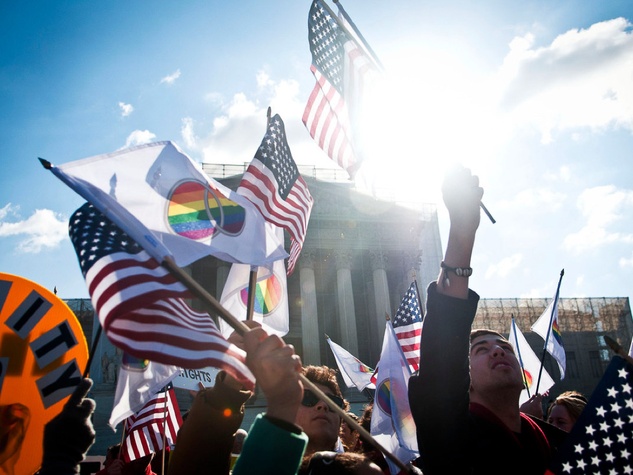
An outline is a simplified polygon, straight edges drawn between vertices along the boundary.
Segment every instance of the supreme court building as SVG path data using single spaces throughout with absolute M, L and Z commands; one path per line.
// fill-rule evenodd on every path
M 392 317 L 413 279 L 417 280 L 424 305 L 426 285 L 437 277 L 443 251 L 435 204 L 402 203 L 391 200 L 379 200 L 355 190 L 353 183 L 337 178 L 335 170 L 300 169 L 314 199 L 306 239 L 294 272 L 287 280 L 290 328 L 283 340 L 294 345 L 304 364 L 324 364 L 336 369 L 336 362 L 326 340 L 326 335 L 372 368 L 380 358 L 386 313 Z M 628 349 L 633 333 L 633 322 L 628 298 L 562 298 L 559 302 L 559 322 L 567 358 L 567 376 L 560 382 L 557 365 L 547 354 L 543 359 L 545 368 L 556 382 L 549 395 L 553 397 L 568 389 L 580 390 L 589 397 L 612 356 L 603 339 L 607 334 Z M 508 336 L 511 315 L 538 356 L 542 356 L 543 340 L 528 329 L 543 312 L 551 299 L 481 299 L 474 326 L 491 328 Z M 103 440 L 117 441 L 112 429 L 103 430 L 109 417 L 121 353 L 102 337 L 91 370 L 91 376 L 96 383 L 94 390 L 99 399 L 95 423 L 99 440 L 89 453 L 101 453 Z M 190 274 L 210 293 L 219 299 L 230 268 L 229 263 L 208 256 L 189 267 Z M 204 165 L 206 172 L 232 189 L 236 189 L 246 166 Z M 66 301 L 79 318 L 90 343 L 97 320 L 89 300 L 75 299 Z M 368 398 L 351 388 L 344 392 L 355 411 Z M 249 402 L 253 412 L 262 412 L 265 401 L 258 397 Z M 182 410 L 188 409 L 189 395 L 178 396 Z M 252 419 L 248 410 L 243 427 L 248 428 Z M 194 299 L 193 306 L 201 309 Z

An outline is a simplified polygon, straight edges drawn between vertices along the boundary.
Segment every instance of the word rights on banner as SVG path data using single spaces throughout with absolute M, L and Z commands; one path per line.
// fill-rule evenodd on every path
M 179 374 L 172 382 L 173 386 L 177 388 L 193 390 L 201 390 L 200 384 L 202 384 L 205 388 L 214 386 L 216 376 L 221 370 L 211 367 L 200 369 L 181 369 Z

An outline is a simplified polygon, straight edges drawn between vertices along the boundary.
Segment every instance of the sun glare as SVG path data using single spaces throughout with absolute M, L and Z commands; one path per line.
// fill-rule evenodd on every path
M 404 63 L 402 69 L 397 70 L 364 94 L 372 108 L 361 116 L 365 119 L 362 125 L 365 160 L 360 178 L 377 193 L 381 190 L 389 197 L 401 200 L 438 202 L 440 195 L 440 185 L 447 167 L 457 162 L 472 169 L 474 173 L 484 174 L 497 140 L 490 100 L 486 101 L 486 92 L 473 76 L 466 73 L 461 66 L 451 63 L 444 57 L 442 62 L 429 57 L 424 63 Z

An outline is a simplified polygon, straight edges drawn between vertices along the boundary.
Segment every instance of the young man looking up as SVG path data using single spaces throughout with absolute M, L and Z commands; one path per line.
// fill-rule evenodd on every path
M 409 400 L 416 425 L 421 456 L 418 463 L 426 475 L 445 474 L 501 474 L 530 475 L 543 474 L 564 434 L 549 424 L 521 413 L 519 409 L 519 398 L 523 385 L 520 367 L 510 345 L 502 335 L 488 330 L 470 332 L 480 296 L 468 288 L 471 258 L 476 231 L 480 222 L 480 204 L 483 193 L 477 178 L 464 168 L 458 168 L 447 175 L 442 188 L 444 200 L 450 216 L 449 238 L 438 281 L 431 283 L 428 289 L 427 308 L 422 334 L 419 372 L 409 381 Z

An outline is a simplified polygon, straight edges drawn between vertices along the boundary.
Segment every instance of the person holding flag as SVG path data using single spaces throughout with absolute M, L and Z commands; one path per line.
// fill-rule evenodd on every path
M 409 401 L 416 428 L 420 454 L 417 463 L 426 475 L 453 473 L 539 475 L 544 473 L 558 446 L 564 439 L 565 433 L 543 421 L 519 412 L 519 398 L 524 386 L 520 365 L 509 341 L 500 334 L 489 330 L 470 331 L 480 297 L 467 287 L 472 271 L 470 265 L 476 232 L 480 222 L 480 206 L 483 190 L 469 170 L 459 167 L 448 173 L 442 188 L 444 201 L 450 216 L 450 231 L 444 259 L 437 282 L 432 282 L 428 289 L 427 309 L 421 338 L 419 372 L 411 377 L 409 383 Z

